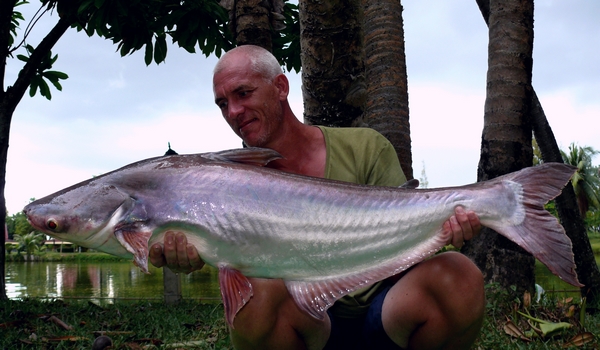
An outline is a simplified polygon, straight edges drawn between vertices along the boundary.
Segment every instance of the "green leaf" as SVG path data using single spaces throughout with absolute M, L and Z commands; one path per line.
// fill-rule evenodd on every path
M 31 82 L 29 92 L 30 97 L 32 97 L 36 94 L 38 87 L 38 81 L 39 77 L 38 76 L 34 76 Z
M 154 59 L 157 64 L 158 64 L 164 61 L 166 57 L 167 53 L 166 35 L 164 33 L 160 34 L 156 37 L 154 52 Z
M 52 81 L 53 80 L 57 80 L 61 79 L 63 80 L 68 79 L 68 75 L 65 73 L 58 71 L 44 71 L 42 75 Z
M 80 15 L 84 14 L 87 10 L 94 2 L 94 0 L 89 0 L 82 2 L 78 9 L 77 12 L 78 15 Z
M 24 62 L 28 62 L 29 58 L 28 56 L 23 55 L 19 54 L 18 56 L 17 54 L 17 58 L 22 61 Z
M 40 94 L 45 97 L 49 100 L 51 100 L 51 95 L 50 90 L 48 85 L 43 78 L 41 78 L 40 76 L 39 81 Z
M 151 64 L 152 63 L 153 53 L 153 45 L 151 39 L 150 41 L 146 43 L 144 59 L 145 63 L 147 66 Z
M 549 335 L 553 333 L 567 329 L 572 327 L 573 326 L 569 323 L 561 322 L 557 323 L 540 323 L 539 326 L 540 329 L 545 336 Z

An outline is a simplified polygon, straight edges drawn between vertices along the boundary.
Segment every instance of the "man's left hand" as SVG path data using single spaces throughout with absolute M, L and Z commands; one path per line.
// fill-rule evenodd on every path
M 472 211 L 467 211 L 462 207 L 460 206 L 455 208 L 455 215 L 451 217 L 444 223 L 443 227 L 444 231 L 451 234 L 451 239 L 447 242 L 458 248 L 462 247 L 465 241 L 468 241 L 478 234 L 481 229 L 481 224 L 477 215 Z

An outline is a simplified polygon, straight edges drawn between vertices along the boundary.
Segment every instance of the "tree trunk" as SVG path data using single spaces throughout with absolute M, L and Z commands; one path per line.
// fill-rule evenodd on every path
M 27 90 L 33 77 L 42 61 L 70 26 L 71 23 L 61 18 L 54 27 L 35 49 L 28 61 L 23 68 L 14 84 L 5 91 L 3 84 L 0 93 L 0 212 L 4 213 L 0 219 L 0 227 L 5 227 L 6 216 L 5 189 L 6 167 L 9 143 L 10 127 L 13 114 L 18 104 Z M 6 299 L 5 276 L 5 239 L 3 233 L 1 239 L 2 245 L 0 255 L 0 271 L 1 275 L 0 282 L 0 298 Z M 2 26 L 0 29 L 0 46 L 3 50 L 8 47 L 8 40 L 7 41 L 3 20 L 4 20 L 5 10 L 9 10 L 9 16 L 12 15 L 12 7 L 6 8 L 5 4 L 11 1 L 2 1 L 0 7 L 2 15 L 0 15 L 0 22 Z M 4 82 L 4 67 L 0 72 L 2 75 L 0 78 Z M 4 60 L 8 56 L 2 56 Z
M 573 250 L 579 281 L 585 286 L 581 288 L 581 295 L 587 298 L 588 310 L 596 312 L 600 311 L 600 274 L 589 239 L 587 235 L 586 228 L 577 203 L 577 199 L 570 181 L 560 195 L 555 199 L 556 207 L 560 220 L 573 245 Z M 544 162 L 563 162 L 556 140 L 537 96 L 533 90 L 532 95 L 532 123 L 534 134 L 541 152 Z
M 407 179 L 413 178 L 411 145 L 408 100 L 408 88 L 402 13 L 403 9 L 401 3 L 397 0 L 363 0 L 364 14 L 364 35 L 366 90 L 367 95 L 363 120 L 364 124 L 380 132 L 393 144 Z
M 10 124 L 10 117 L 12 113 L 6 119 L 4 116 L 7 105 L 5 101 L 6 95 L 4 84 L 5 71 L 6 67 L 6 60 L 8 56 L 11 18 L 16 1 L 0 1 L 0 210 L 2 213 L 0 220 L 0 227 L 5 228 L 6 210 L 4 194 L 6 166 L 6 157 L 8 145 L 8 132 Z M 2 233 L 0 239 L 0 299 L 7 299 L 5 280 L 5 244 L 6 238 L 4 233 Z
M 478 181 L 484 181 L 532 165 L 531 127 L 530 116 L 533 34 L 533 0 L 512 0 L 508 1 L 492 0 L 489 7 L 489 34 L 487 86 L 480 162 L 478 169 Z M 516 286 L 518 295 L 527 290 L 532 291 L 534 286 L 534 258 L 514 243 L 490 229 L 482 229 L 482 233 L 463 248 L 463 252 L 472 258 L 481 269 L 487 283 L 496 282 L 505 287 Z
M 229 26 L 232 33 L 234 34 L 237 45 L 256 45 L 264 48 L 271 52 L 273 51 L 272 38 L 272 30 L 271 25 L 273 13 L 281 13 L 284 3 L 280 0 L 267 1 L 261 0 L 231 0 L 229 1 L 222 1 L 221 5 L 229 11 L 229 15 L 230 21 Z
M 556 198 L 556 207 L 561 223 L 572 242 L 578 277 L 581 283 L 585 285 L 581 290 L 582 296 L 586 296 L 589 308 L 600 311 L 600 273 L 587 234 L 583 219 L 579 213 L 576 197 L 571 184 L 568 183 L 561 195 Z M 532 89 L 531 116 L 533 132 L 541 152 L 543 161 L 548 162 L 564 162 L 552 130 L 548 122 L 540 102 L 533 88 Z M 487 25 L 489 18 L 489 0 L 476 0 L 485 21 Z
M 362 18 L 359 0 L 334 0 L 330 1 L 300 0 L 299 5 L 301 40 L 302 79 L 304 104 L 304 119 L 307 124 L 314 124 L 332 126 L 351 126 L 356 119 L 362 114 L 364 102 L 364 69 L 362 43 Z

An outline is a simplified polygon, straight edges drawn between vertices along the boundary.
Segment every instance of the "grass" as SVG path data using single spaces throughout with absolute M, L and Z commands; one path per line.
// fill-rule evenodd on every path
M 231 349 L 221 304 L 205 304 L 187 299 L 176 305 L 166 305 L 162 302 L 120 302 L 102 307 L 90 302 L 39 301 L 31 299 L 22 301 L 8 300 L 0 301 L 0 349 L 37 349 L 41 348 L 64 349 L 90 349 L 95 339 L 103 333 L 113 340 L 113 349 L 140 349 L 167 348 L 190 349 Z M 586 306 L 576 300 L 549 296 L 525 309 L 523 300 L 511 299 L 510 293 L 488 286 L 488 297 L 487 314 L 480 337 L 473 348 L 478 349 L 560 349 L 578 334 L 589 340 L 577 349 L 599 349 L 598 340 L 600 336 L 600 315 L 591 315 L 580 312 Z M 548 322 L 564 326 L 546 336 L 537 334 L 532 327 L 541 328 L 538 322 L 529 321 L 525 314 Z M 57 319 L 69 325 L 71 330 L 61 326 Z M 513 329 L 513 335 L 506 333 L 507 324 Z M 521 331 L 523 339 L 519 338 L 515 329 Z M 570 328 L 563 328 L 567 323 Z
M 114 343 L 113 349 L 137 349 L 168 348 L 191 349 L 232 349 L 223 315 L 222 304 L 205 304 L 187 299 L 176 305 L 166 305 L 161 301 L 120 301 L 115 304 L 103 306 L 81 301 L 67 302 L 59 300 L 47 301 L 30 299 L 22 301 L 0 299 L 0 349 L 91 349 L 94 341 L 103 331 Z M 486 318 L 480 336 L 472 349 L 600 349 L 600 314 L 592 315 L 585 313 L 585 303 L 575 299 L 548 294 L 538 302 L 526 308 L 523 298 L 516 298 L 508 291 L 488 286 Z M 44 252 L 40 258 L 44 261 L 91 261 L 120 259 L 101 253 L 68 253 Z M 590 235 L 590 241 L 595 254 L 600 254 L 600 234 Z M 545 327 L 558 326 L 556 331 L 543 335 L 540 331 L 541 326 L 539 321 L 549 322 Z M 570 341 L 577 336 L 584 340 L 580 346 L 568 346 Z M 72 329 L 65 329 L 56 319 L 68 324 Z M 538 320 L 533 322 L 528 316 Z
M 473 349 L 563 349 L 567 348 L 576 349 L 599 349 L 598 341 L 600 337 L 600 314 L 589 315 L 586 311 L 585 301 L 570 297 L 566 298 L 557 294 L 553 295 L 545 294 L 539 301 L 529 304 L 525 301 L 528 297 L 518 298 L 510 297 L 515 294 L 488 284 L 486 291 L 488 303 L 486 309 L 486 316 L 481 334 Z
M 58 300 L 46 302 L 31 299 L 22 301 L 6 300 L 0 302 L 0 349 L 91 349 L 95 339 L 103 334 L 111 338 L 113 342 L 113 349 L 167 348 L 171 347 L 183 349 L 231 349 L 221 304 L 203 304 L 193 301 L 183 301 L 176 305 L 167 305 L 162 302 L 122 302 L 102 307 L 90 302 L 66 302 Z M 62 326 L 60 322 L 68 326 Z

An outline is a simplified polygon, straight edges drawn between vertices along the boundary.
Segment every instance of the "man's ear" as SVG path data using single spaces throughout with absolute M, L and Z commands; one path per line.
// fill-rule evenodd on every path
M 289 93 L 289 82 L 287 78 L 284 74 L 280 74 L 275 77 L 273 82 L 274 86 L 278 88 L 279 92 L 280 99 L 283 100 L 287 99 L 287 97 Z

